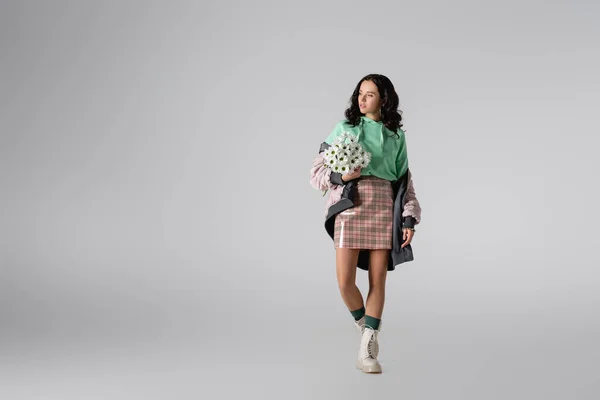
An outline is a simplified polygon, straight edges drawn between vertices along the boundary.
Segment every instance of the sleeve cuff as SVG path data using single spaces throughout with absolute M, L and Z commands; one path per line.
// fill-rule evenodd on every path
M 330 176 L 330 180 L 332 184 L 340 185 L 344 185 L 345 184 L 342 180 L 342 174 L 337 172 L 331 172 Z
M 407 216 L 404 221 L 403 223 L 403 227 L 408 228 L 414 228 L 414 227 L 416 223 L 416 219 L 415 218 L 411 216 Z

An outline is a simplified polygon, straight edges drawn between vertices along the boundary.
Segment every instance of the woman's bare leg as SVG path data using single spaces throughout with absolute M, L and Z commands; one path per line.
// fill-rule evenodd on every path
M 389 250 L 380 250 L 370 250 L 370 261 L 368 274 L 369 280 L 369 290 L 366 305 L 366 315 L 379 319 L 381 319 L 383 311 L 385 299 L 385 287 L 387 274 L 387 270 Z
M 357 310 L 364 306 L 363 299 L 359 289 L 356 285 L 356 273 L 359 251 L 359 249 L 340 248 L 336 248 L 336 271 L 339 289 L 343 300 L 348 309 L 351 311 Z

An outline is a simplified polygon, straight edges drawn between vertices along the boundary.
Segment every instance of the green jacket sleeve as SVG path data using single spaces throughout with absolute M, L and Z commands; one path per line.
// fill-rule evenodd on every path
M 405 174 L 408 169 L 408 161 L 406 141 L 405 135 L 403 130 L 399 128 L 398 133 L 400 136 L 399 141 L 400 139 L 400 144 L 398 152 L 396 156 L 396 174 L 398 179 Z

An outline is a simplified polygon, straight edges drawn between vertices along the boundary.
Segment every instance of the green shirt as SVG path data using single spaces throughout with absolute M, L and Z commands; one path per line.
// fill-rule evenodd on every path
M 406 146 L 405 133 L 400 127 L 396 134 L 384 126 L 382 122 L 373 120 L 363 115 L 360 122 L 357 126 L 353 126 L 346 120 L 338 122 L 333 130 L 324 141 L 331 145 L 337 136 L 345 131 L 356 136 L 363 149 L 371 153 L 372 156 L 371 161 L 361 172 L 361 176 L 374 176 L 391 181 L 395 181 L 405 174 L 408 168 L 408 162 Z

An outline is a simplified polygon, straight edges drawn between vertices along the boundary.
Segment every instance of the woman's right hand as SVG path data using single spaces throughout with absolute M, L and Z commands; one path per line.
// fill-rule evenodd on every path
M 353 179 L 360 177 L 361 173 L 361 167 L 356 168 L 353 172 L 346 174 L 342 176 L 342 180 L 345 182 L 347 182 Z

